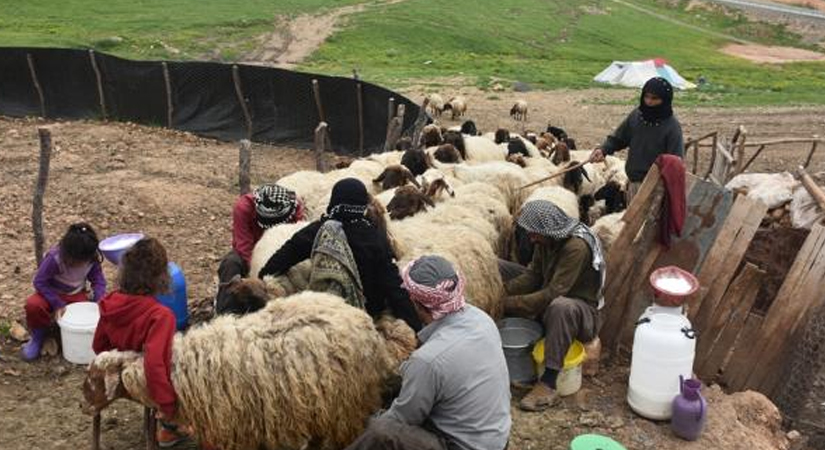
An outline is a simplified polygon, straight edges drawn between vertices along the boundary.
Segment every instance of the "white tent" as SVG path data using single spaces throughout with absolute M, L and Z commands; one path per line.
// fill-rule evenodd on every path
M 657 77 L 662 77 L 668 80 L 674 88 L 682 90 L 687 89 L 694 89 L 696 85 L 684 79 L 670 66 L 662 60 L 653 60 L 630 62 L 615 61 L 608 67 L 593 79 L 598 82 L 637 88 L 641 88 L 650 78 Z

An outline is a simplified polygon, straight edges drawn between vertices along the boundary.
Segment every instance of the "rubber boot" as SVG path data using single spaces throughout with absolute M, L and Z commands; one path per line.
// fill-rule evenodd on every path
M 36 359 L 40 356 L 41 349 L 45 341 L 47 330 L 46 328 L 31 329 L 31 339 L 22 347 L 21 352 L 22 358 L 27 361 L 32 361 Z

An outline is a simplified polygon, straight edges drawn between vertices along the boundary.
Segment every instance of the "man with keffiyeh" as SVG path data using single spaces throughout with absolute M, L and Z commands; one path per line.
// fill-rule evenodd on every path
M 540 380 L 519 404 L 523 410 L 539 411 L 552 406 L 557 402 L 556 380 L 563 367 L 564 358 L 574 338 L 584 343 L 594 340 L 599 330 L 599 310 L 603 303 L 602 289 L 604 284 L 605 262 L 600 242 L 590 229 L 579 221 L 566 215 L 558 206 L 547 200 L 534 200 L 524 205 L 516 222 L 527 231 L 530 241 L 535 245 L 533 257 L 528 267 L 506 261 L 500 261 L 500 269 L 508 296 L 504 301 L 505 315 L 535 319 L 543 323 L 545 331 L 545 370 Z
M 401 367 L 402 387 L 399 395 L 388 410 L 372 420 L 363 434 L 347 450 L 503 450 L 507 445 L 511 424 L 509 378 L 500 338 L 496 325 L 484 312 L 466 303 L 464 295 L 464 278 L 447 260 L 438 256 L 424 256 L 407 264 L 402 273 L 403 283 L 425 326 L 418 334 L 421 345 Z

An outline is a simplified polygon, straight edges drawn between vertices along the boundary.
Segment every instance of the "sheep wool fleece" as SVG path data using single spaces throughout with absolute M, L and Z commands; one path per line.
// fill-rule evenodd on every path
M 126 294 L 119 291 L 115 291 L 106 296 L 99 304 L 101 313 L 93 342 L 93 349 L 96 354 L 111 350 L 144 352 L 144 367 L 149 395 L 158 406 L 161 412 L 169 417 L 174 416 L 177 398 L 171 379 L 172 345 L 176 327 L 174 314 L 169 309 L 158 302 L 151 296 Z

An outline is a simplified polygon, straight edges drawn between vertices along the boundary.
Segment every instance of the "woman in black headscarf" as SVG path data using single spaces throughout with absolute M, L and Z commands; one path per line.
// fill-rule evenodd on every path
M 612 134 L 604 142 L 600 147 L 594 150 L 592 157 L 595 162 L 603 161 L 605 155 L 610 155 L 625 148 L 629 148 L 625 169 L 630 182 L 628 189 L 628 203 L 659 154 L 672 154 L 683 158 L 684 150 L 683 137 L 681 127 L 672 110 L 673 88 L 665 78 L 657 77 L 647 81 L 642 90 L 639 107 L 633 110 Z
M 267 275 L 282 275 L 295 265 L 313 256 L 313 250 L 324 252 L 332 258 L 326 258 L 326 263 L 338 261 L 345 272 L 358 272 L 360 281 L 358 288 L 362 291 L 365 310 L 376 319 L 386 308 L 396 317 L 403 320 L 417 332 L 421 327 L 421 323 L 407 293 L 403 288 L 398 268 L 393 261 L 393 257 L 387 233 L 366 216 L 370 197 L 363 183 L 355 178 L 348 178 L 339 181 L 334 185 L 326 214 L 297 232 L 272 256 L 258 274 L 261 279 Z M 349 252 L 334 242 L 337 231 L 342 229 L 349 247 Z M 330 266 L 326 265 L 325 283 L 340 277 L 330 276 Z M 326 227 L 327 222 L 335 222 L 333 227 Z M 350 257 L 354 260 L 355 269 L 349 262 Z

